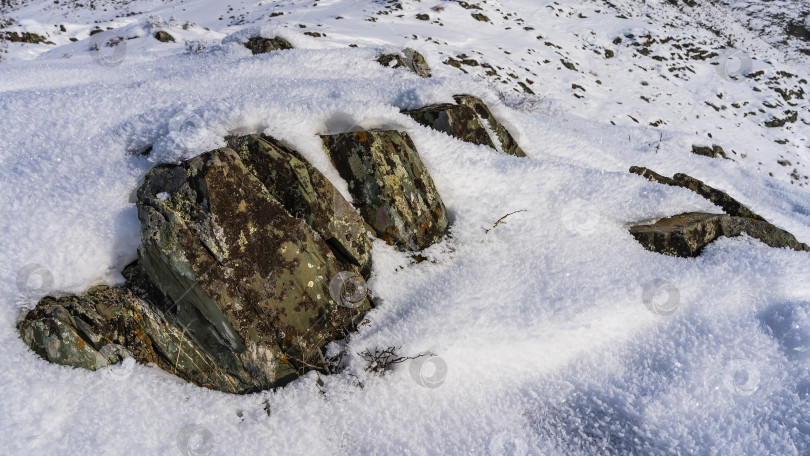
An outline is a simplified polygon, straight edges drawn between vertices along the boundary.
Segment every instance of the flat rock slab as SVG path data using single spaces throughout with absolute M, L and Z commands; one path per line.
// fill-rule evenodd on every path
M 364 219 L 375 231 L 377 236 L 393 245 L 414 251 L 423 249 L 439 241 L 447 231 L 448 221 L 445 207 L 432 179 L 420 158 L 411 139 L 406 133 L 392 130 L 364 131 L 322 136 L 324 148 L 340 174 L 348 183 L 350 192 Z
M 722 191 L 709 186 L 697 179 L 682 173 L 677 173 L 671 178 L 666 177 L 656 173 L 648 168 L 634 166 L 630 168 L 630 172 L 641 175 L 651 181 L 654 181 L 662 184 L 687 188 L 702 196 L 721 208 L 728 214 L 733 216 L 751 218 L 757 220 L 765 221 L 765 219 L 755 213 L 746 206 Z
M 662 219 L 652 224 L 632 226 L 629 231 L 647 250 L 673 256 L 686 257 L 697 257 L 704 247 L 721 236 L 734 237 L 744 233 L 761 241 L 770 247 L 785 248 L 810 252 L 810 247 L 797 241 L 793 235 L 764 221 L 744 217 L 692 212 Z

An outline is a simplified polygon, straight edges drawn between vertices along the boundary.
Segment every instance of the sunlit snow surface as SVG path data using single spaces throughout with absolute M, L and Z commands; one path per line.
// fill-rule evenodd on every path
M 632 165 L 646 166 L 667 175 L 682 171 L 728 192 L 777 225 L 810 243 L 810 191 L 758 171 L 756 151 L 745 160 L 710 159 L 688 153 L 706 129 L 741 146 L 758 141 L 758 129 L 721 118 L 685 116 L 704 103 L 696 87 L 674 87 L 679 100 L 696 108 L 655 107 L 627 96 L 637 108 L 677 112 L 666 128 L 609 124 L 604 117 L 616 102 L 607 98 L 577 105 L 553 89 L 558 70 L 543 69 L 533 88 L 541 96 L 497 98 L 497 87 L 441 64 L 432 47 L 423 50 L 434 68 L 434 79 L 421 79 L 403 70 L 384 69 L 374 61 L 379 52 L 413 44 L 396 32 L 426 25 L 411 18 L 400 26 L 370 21 L 329 1 L 323 14 L 301 9 L 284 19 L 295 25 L 341 14 L 346 22 L 319 40 L 291 27 L 264 25 L 264 33 L 278 31 L 298 48 L 254 57 L 236 41 L 262 26 L 206 23 L 205 16 L 228 15 L 223 5 L 197 1 L 160 13 L 179 21 L 169 27 L 179 43 L 165 45 L 149 38 L 154 26 L 144 17 L 120 19 L 129 37 L 124 56 L 112 64 L 87 51 L 89 41 L 68 42 L 35 60 L 0 63 L 0 300 L 0 446 L 3 454 L 543 454 L 762 454 L 807 456 L 810 452 L 810 254 L 770 248 L 747 237 L 717 240 L 697 259 L 670 258 L 645 251 L 626 230 L 630 224 L 684 212 L 721 210 L 688 190 L 654 184 L 626 171 Z M 183 383 L 158 369 L 128 362 L 95 373 L 47 364 L 20 342 L 14 323 L 44 292 L 79 292 L 96 283 L 121 283 L 120 269 L 134 259 L 140 238 L 133 194 L 146 171 L 158 163 L 175 162 L 222 145 L 228 133 L 265 132 L 296 148 L 348 195 L 347 188 L 323 153 L 317 134 L 362 128 L 407 129 L 442 195 L 452 220 L 451 236 L 423 253 L 430 260 L 418 263 L 378 241 L 373 247 L 374 269 L 369 287 L 382 301 L 348 345 L 348 371 L 325 378 L 310 374 L 277 391 L 234 397 Z M 465 92 L 481 96 L 511 129 L 530 158 L 520 159 L 458 141 L 416 124 L 398 110 L 452 100 L 452 94 Z M 470 12 L 452 4 L 444 21 L 457 46 L 497 53 L 526 44 L 468 35 L 483 24 L 465 18 Z M 358 351 L 397 346 L 403 355 L 432 354 L 421 366 L 405 362 L 383 378 L 365 372 Z M 627 60 L 616 60 L 616 70 L 598 77 L 631 94 L 640 83 Z M 603 40 L 609 42 L 622 28 L 615 16 L 605 16 Z M 740 87 L 713 77 L 709 66 L 699 77 L 725 91 Z M 534 33 L 565 45 L 568 28 L 551 35 L 537 24 Z M 405 16 L 428 10 L 437 2 L 405 3 Z M 528 22 L 536 10 L 529 2 L 514 2 Z M 242 3 L 268 16 L 271 4 Z M 187 40 L 199 40 L 205 50 L 186 52 Z M 165 8 L 161 2 L 142 2 L 138 11 Z M 505 214 L 521 210 L 488 231 Z M 183 31 L 185 19 L 201 24 Z M 153 144 L 150 157 L 137 155 Z

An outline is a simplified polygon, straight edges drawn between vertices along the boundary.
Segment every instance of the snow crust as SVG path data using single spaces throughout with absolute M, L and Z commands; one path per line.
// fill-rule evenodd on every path
M 480 2 L 493 26 L 476 21 L 456 2 L 402 2 L 402 9 L 376 16 L 382 2 L 230 2 L 233 12 L 217 1 L 137 1 L 126 7 L 143 14 L 123 17 L 113 2 L 97 2 L 96 10 L 68 10 L 51 2 L 31 1 L 12 12 L 24 28 L 67 23 L 68 36 L 53 33 L 58 45 L 20 45 L 0 67 L 0 360 L 0 448 L 4 454 L 537 454 L 763 454 L 803 456 L 810 452 L 810 254 L 768 247 L 748 237 L 717 240 L 695 259 L 672 258 L 645 251 L 626 230 L 630 224 L 690 211 L 721 211 L 687 189 L 658 185 L 626 171 L 635 164 L 669 175 L 681 171 L 726 191 L 775 224 L 810 243 L 810 192 L 790 181 L 775 158 L 806 162 L 809 113 L 804 99 L 797 123 L 777 132 L 704 105 L 718 93 L 755 104 L 771 98 L 752 91 L 753 83 L 722 78 L 707 61 L 686 81 L 661 78 L 666 69 L 640 69 L 626 50 L 609 61 L 580 46 L 589 39 L 603 46 L 624 33 L 684 33 L 715 40 L 703 29 L 667 30 L 662 19 L 620 18 L 604 4 L 589 2 Z M 265 132 L 296 148 L 348 196 L 347 187 L 322 150 L 318 134 L 369 128 L 400 128 L 409 132 L 451 214 L 451 236 L 424 252 L 423 263 L 376 241 L 370 290 L 382 303 L 348 345 L 348 372 L 327 377 L 310 374 L 277 391 L 236 397 L 188 385 L 154 367 L 127 362 L 95 373 L 53 365 L 35 355 L 20 340 L 14 323 L 46 293 L 80 293 L 93 284 L 121 284 L 120 269 L 135 259 L 140 237 L 133 196 L 145 173 L 156 164 L 177 162 L 222 145 L 226 134 Z M 417 124 L 399 111 L 451 100 L 459 92 L 482 97 L 530 155 L 525 160 L 464 143 Z M 460 51 L 534 80 L 533 95 L 513 91 L 513 85 L 464 73 L 441 62 Z M 382 378 L 366 372 L 358 351 L 390 346 L 409 356 L 430 352 L 429 361 L 402 364 Z M 424 53 L 435 73 L 429 80 L 375 63 L 376 55 L 407 46 Z M 124 57 L 89 52 L 95 19 L 116 29 L 103 33 L 127 38 Z M 239 42 L 257 33 L 288 38 L 297 49 L 253 56 Z M 772 57 L 752 60 L 752 71 L 788 71 L 806 79 L 807 68 Z M 710 159 L 689 153 L 692 144 L 722 144 L 733 160 Z M 165 45 L 150 37 L 157 30 L 168 30 L 177 41 Z M 638 99 L 641 89 L 661 93 L 653 104 Z M 587 87 L 586 99 L 573 98 L 572 82 Z M 559 67 L 559 59 L 575 59 L 578 73 Z M 520 17 L 535 30 L 515 27 L 509 12 Z M 655 9 L 652 15 L 684 19 L 668 9 Z M 444 26 L 412 18 L 425 12 Z M 617 7 L 633 12 L 638 4 L 620 1 Z M 647 125 L 660 117 L 668 120 L 661 128 Z M 318 39 L 302 33 L 317 30 L 328 35 Z M 773 141 L 788 136 L 793 142 L 783 147 Z M 563 57 L 546 40 L 563 48 Z

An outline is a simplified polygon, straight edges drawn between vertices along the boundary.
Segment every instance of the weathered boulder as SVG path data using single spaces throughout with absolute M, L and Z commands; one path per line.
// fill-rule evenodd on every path
M 685 174 L 677 173 L 671 178 L 664 177 L 647 168 L 634 166 L 630 168 L 630 172 L 641 175 L 651 181 L 654 181 L 662 184 L 687 188 L 702 196 L 721 208 L 728 214 L 733 216 L 750 218 L 765 221 L 765 219 L 753 212 L 746 206 L 724 192 L 707 185 L 701 181 Z
M 368 276 L 371 266 L 370 249 L 371 241 L 365 224 L 356 210 L 334 187 L 325 176 L 295 151 L 267 136 L 248 135 L 239 137 L 228 138 L 228 145 L 239 155 L 241 159 L 275 199 L 282 204 L 288 213 L 304 220 L 328 245 L 337 259 L 341 261 L 346 269 L 356 268 L 361 275 Z
M 378 237 L 390 243 L 413 251 L 422 249 L 440 240 L 447 230 L 448 220 L 445 207 L 427 170 L 421 160 L 410 137 L 404 132 L 389 130 L 372 130 L 321 136 L 325 149 L 340 174 L 348 183 L 350 192 L 363 217 Z
M 244 45 L 246 48 L 250 49 L 253 55 L 261 54 L 270 52 L 272 51 L 293 49 L 292 45 L 286 40 L 278 37 L 270 38 L 259 37 L 251 37 Z
M 763 242 L 768 246 L 782 248 L 786 247 L 796 250 L 810 251 L 810 247 L 797 241 L 793 235 L 765 221 L 742 217 L 714 214 L 692 212 L 662 219 L 652 224 L 631 226 L 629 231 L 647 250 L 673 256 L 688 257 L 698 256 L 704 247 L 721 236 L 734 237 L 744 233 Z
M 431 76 L 430 68 L 422 54 L 412 48 L 407 48 L 402 51 L 402 55 L 398 54 L 385 54 L 380 56 L 377 60 L 382 66 L 393 68 L 405 67 L 419 76 L 423 78 L 427 78 Z
M 508 131 L 495 117 L 483 101 L 476 97 L 469 95 L 457 95 L 453 97 L 458 104 L 467 106 L 472 108 L 481 119 L 486 120 L 489 125 L 491 130 L 495 133 L 503 151 L 508 154 L 520 157 L 525 157 L 526 155 Z
M 177 307 L 176 322 L 190 331 L 203 349 L 209 352 L 235 352 L 263 389 L 283 384 L 297 373 L 322 363 L 321 349 L 329 342 L 342 337 L 361 312 L 370 307 L 366 299 L 355 310 L 340 306 L 330 298 L 329 280 L 344 269 L 325 242 L 306 222 L 291 215 L 232 149 L 226 148 L 206 153 L 175 166 L 159 166 L 150 171 L 138 193 L 138 210 L 142 228 L 142 244 L 138 251 L 140 266 L 149 279 Z
M 96 287 L 81 296 L 42 299 L 18 326 L 22 338 L 35 352 L 54 363 L 96 370 L 131 356 L 140 363 L 155 363 L 163 369 L 198 385 L 232 393 L 246 393 L 280 386 L 311 369 L 330 372 L 321 352 L 330 341 L 345 337 L 370 306 L 363 280 L 354 271 L 367 271 L 370 266 L 370 241 L 358 213 L 313 166 L 292 150 L 267 137 L 251 136 L 227 139 L 231 147 L 208 152 L 178 165 L 161 165 L 148 172 L 139 191 L 137 204 L 142 236 L 138 264 L 123 271 L 128 283 L 118 288 Z
M 446 103 L 426 106 L 418 109 L 403 112 L 420 124 L 447 134 L 463 141 L 478 145 L 485 145 L 497 149 L 474 109 L 466 105 L 457 105 Z

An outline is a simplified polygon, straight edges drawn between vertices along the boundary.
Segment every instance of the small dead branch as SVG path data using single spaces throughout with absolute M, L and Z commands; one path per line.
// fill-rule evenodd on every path
M 377 373 L 383 373 L 391 370 L 394 365 L 418 358 L 426 354 L 421 354 L 414 357 L 404 356 L 399 356 L 396 350 L 401 350 L 401 347 L 390 346 L 384 349 L 379 349 L 375 348 L 372 352 L 369 348 L 362 352 L 357 353 L 363 360 L 367 362 L 366 371 Z
M 526 212 L 526 210 L 519 210 L 512 212 L 505 215 L 496 221 L 491 228 L 487 229 L 482 227 L 483 230 L 484 228 L 485 233 L 487 233 L 497 227 L 498 225 L 507 223 L 504 220 L 508 217 L 514 214 L 521 212 Z

